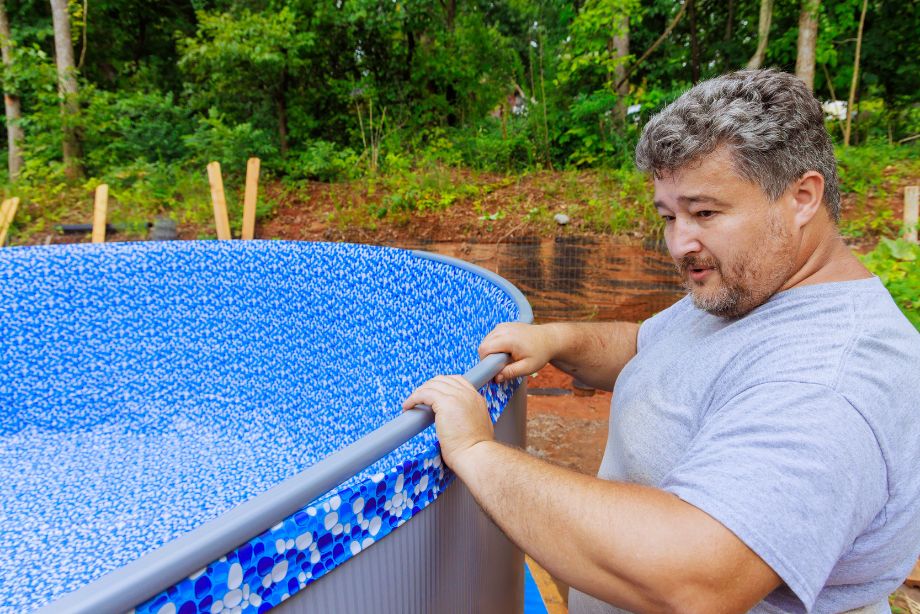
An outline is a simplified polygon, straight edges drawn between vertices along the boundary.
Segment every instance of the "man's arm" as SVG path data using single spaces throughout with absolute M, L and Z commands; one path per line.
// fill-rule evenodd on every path
M 557 577 L 595 597 L 635 612 L 746 612 L 781 583 L 780 577 L 736 536 L 709 515 L 663 490 L 602 480 L 557 467 L 494 441 L 491 422 L 481 396 L 460 376 L 440 376 L 423 385 L 404 403 L 407 408 L 423 402 L 433 407 L 443 458 L 470 490 L 480 505 L 515 543 Z
M 629 360 L 636 354 L 639 324 L 626 322 L 606 322 L 602 323 L 557 323 L 541 325 L 532 325 L 517 323 L 500 324 L 483 341 L 479 349 L 480 356 L 504 351 L 512 356 L 511 362 L 501 372 L 496 379 L 500 381 L 536 372 L 546 364 L 550 363 L 588 385 L 600 389 L 611 391 L 619 373 Z

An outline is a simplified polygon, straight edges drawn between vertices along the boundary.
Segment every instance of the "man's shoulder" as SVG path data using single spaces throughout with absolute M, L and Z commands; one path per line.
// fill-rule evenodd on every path
M 876 394 L 892 394 L 892 384 L 916 386 L 916 374 L 920 372 L 920 336 L 899 310 L 877 278 L 856 281 L 808 286 L 780 293 L 744 317 L 733 319 L 718 318 L 698 309 L 686 298 L 645 323 L 640 334 L 640 352 L 648 356 L 648 362 L 663 362 L 696 372 L 698 382 L 708 381 L 719 388 L 718 397 L 769 381 L 794 381 L 823 385 L 856 401 L 863 392 L 864 381 L 877 382 Z

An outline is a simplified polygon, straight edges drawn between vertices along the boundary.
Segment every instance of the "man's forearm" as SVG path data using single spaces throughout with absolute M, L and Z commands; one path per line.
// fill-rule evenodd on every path
M 629 322 L 602 322 L 600 323 L 556 323 L 543 325 L 551 332 L 556 340 L 556 350 L 551 361 L 553 365 L 584 383 L 597 389 L 611 390 L 621 370 L 637 351 L 638 324 Z
M 663 491 L 649 487 L 599 480 L 541 461 L 519 450 L 489 440 L 472 447 L 453 468 L 477 501 L 511 540 L 554 575 L 574 587 L 630 611 L 746 612 L 779 582 L 774 573 L 752 567 L 746 558 L 750 551 L 736 538 L 729 536 L 730 547 L 725 547 L 726 529 L 700 510 Z M 740 583 L 724 582 L 727 576 Z

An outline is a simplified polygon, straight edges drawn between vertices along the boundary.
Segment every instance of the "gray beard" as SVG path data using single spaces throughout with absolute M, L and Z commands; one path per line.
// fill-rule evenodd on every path
M 718 292 L 713 295 L 704 296 L 694 292 L 694 287 L 692 283 L 688 281 L 683 285 L 691 296 L 694 304 L 697 308 L 719 317 L 731 318 L 745 315 L 750 309 L 743 311 L 739 311 L 738 307 L 742 300 L 743 293 L 740 289 L 724 285 L 719 288 Z

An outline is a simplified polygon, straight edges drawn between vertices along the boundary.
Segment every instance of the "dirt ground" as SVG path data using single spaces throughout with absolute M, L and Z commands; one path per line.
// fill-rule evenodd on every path
M 528 379 L 528 391 L 527 448 L 530 453 L 554 463 L 590 475 L 595 475 L 599 467 L 607 439 L 609 411 L 612 394 L 604 391 L 593 391 L 591 396 L 577 396 L 585 392 L 575 388 L 571 377 L 549 365 Z

